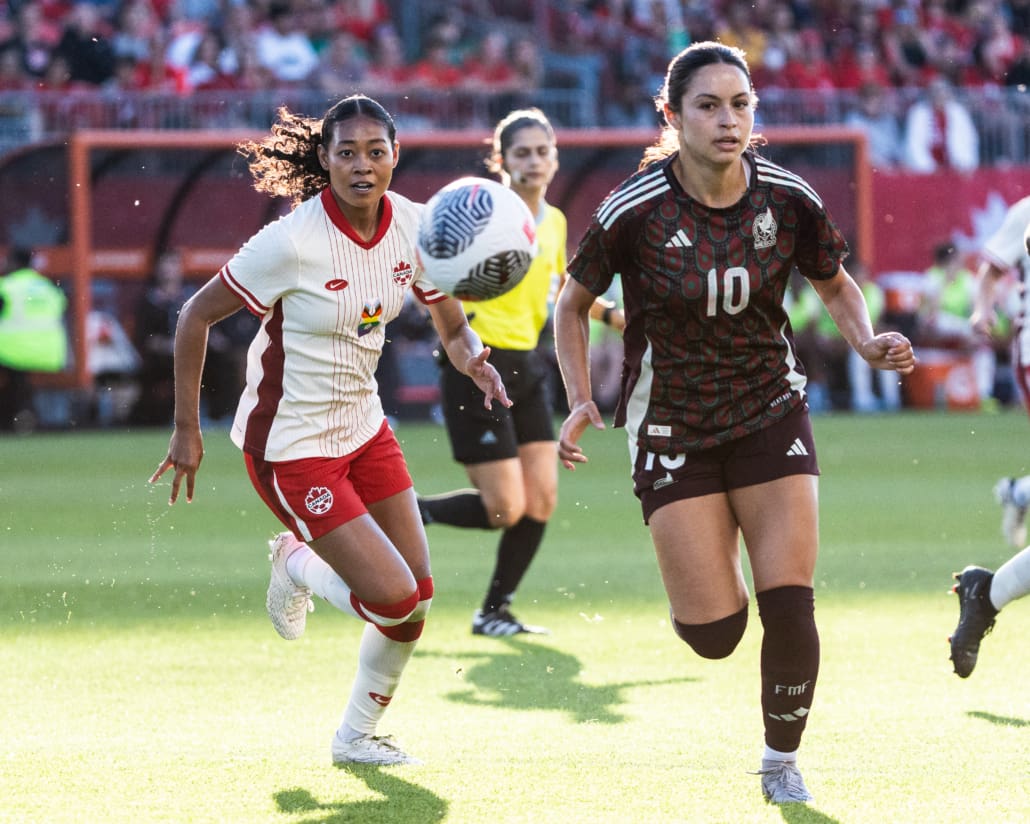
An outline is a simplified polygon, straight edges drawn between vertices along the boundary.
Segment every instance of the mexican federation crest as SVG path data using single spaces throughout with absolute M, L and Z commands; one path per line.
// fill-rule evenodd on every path
M 754 248 L 759 249 L 769 248 L 776 245 L 776 235 L 778 226 L 775 219 L 772 214 L 771 209 L 767 207 L 767 209 L 756 218 L 753 225 Z

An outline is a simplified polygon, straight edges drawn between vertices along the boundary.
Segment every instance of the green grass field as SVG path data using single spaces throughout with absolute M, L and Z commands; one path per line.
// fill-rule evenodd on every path
M 1008 606 L 984 644 L 979 667 L 965 682 L 952 674 L 946 641 L 958 615 L 949 575 L 971 561 L 995 567 L 1008 557 L 990 487 L 1000 475 L 1030 473 L 1030 426 L 1021 410 L 992 415 L 917 413 L 880 417 L 826 416 L 814 420 L 822 468 L 822 549 L 817 574 L 817 610 L 824 652 L 816 700 L 799 762 L 816 803 L 779 808 L 762 802 L 756 770 L 761 749 L 757 614 L 733 657 L 716 662 L 699 659 L 672 634 L 650 543 L 631 493 L 621 430 L 586 435 L 590 466 L 561 476 L 561 504 L 516 605 L 517 614 L 555 630 L 552 636 L 505 640 L 471 637 L 468 624 L 492 566 L 495 535 L 433 526 L 430 531 L 437 593 L 427 630 L 382 728 L 426 762 L 422 767 L 339 770 L 329 764 L 329 744 L 348 694 L 360 625 L 320 603 L 297 643 L 280 641 L 264 616 L 268 539 L 278 528 L 250 487 L 239 455 L 223 431 L 210 431 L 194 504 L 167 507 L 168 486 L 146 484 L 167 446 L 167 432 L 49 434 L 0 440 L 0 822 L 469 822 L 970 822 L 1030 821 L 1030 600 Z M 398 430 L 419 490 L 432 493 L 465 484 L 439 427 L 403 423 Z

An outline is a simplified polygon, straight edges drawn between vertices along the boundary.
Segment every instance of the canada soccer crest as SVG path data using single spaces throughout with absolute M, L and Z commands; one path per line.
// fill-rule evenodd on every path
M 393 268 L 392 274 L 394 282 L 398 287 L 403 288 L 409 284 L 413 277 L 414 271 L 412 265 L 402 260 Z
M 313 514 L 318 515 L 322 515 L 328 512 L 331 508 L 333 504 L 333 496 L 331 490 L 325 487 L 318 486 L 310 488 L 305 500 L 306 508 Z

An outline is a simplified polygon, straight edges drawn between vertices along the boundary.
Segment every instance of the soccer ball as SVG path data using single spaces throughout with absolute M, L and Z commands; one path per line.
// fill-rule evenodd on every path
M 442 292 L 464 301 L 481 301 L 498 297 L 516 286 L 525 275 L 537 251 L 535 221 L 524 201 L 512 190 L 493 180 L 475 177 L 467 177 L 453 181 L 430 198 L 422 212 L 418 229 L 417 246 L 420 263 L 430 281 Z

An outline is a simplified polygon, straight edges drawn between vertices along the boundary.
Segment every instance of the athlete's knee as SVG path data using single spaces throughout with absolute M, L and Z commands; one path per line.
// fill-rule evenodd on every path
M 746 604 L 742 609 L 735 613 L 716 621 L 702 624 L 682 624 L 669 611 L 675 633 L 700 656 L 710 659 L 720 659 L 729 656 L 734 650 L 742 638 L 747 625 L 748 615 L 748 608 Z
M 403 623 L 409 619 L 419 605 L 419 591 L 417 586 L 410 594 L 399 600 L 391 603 L 375 603 L 361 599 L 355 593 L 351 592 L 351 604 L 360 618 L 381 628 L 394 627 Z
M 406 620 L 401 623 L 390 626 L 377 625 L 380 632 L 392 640 L 403 642 L 409 642 L 417 640 L 422 634 L 427 616 L 431 606 L 434 589 L 433 580 L 431 575 L 417 581 L 417 596 L 418 600 L 415 607 Z
M 495 529 L 506 529 L 518 523 L 526 513 L 526 503 L 524 497 L 517 495 L 497 495 L 488 497 L 483 495 L 483 505 L 488 517 L 490 528 Z

